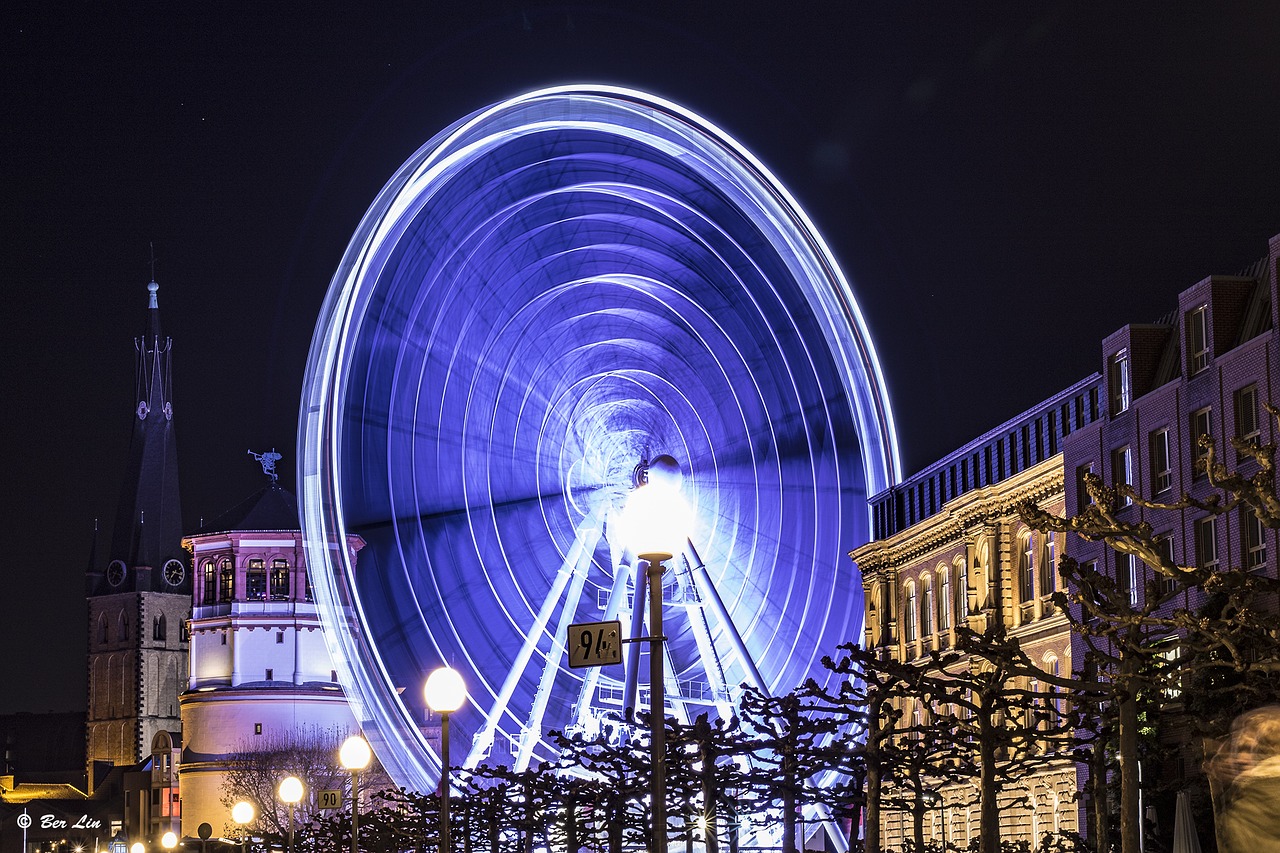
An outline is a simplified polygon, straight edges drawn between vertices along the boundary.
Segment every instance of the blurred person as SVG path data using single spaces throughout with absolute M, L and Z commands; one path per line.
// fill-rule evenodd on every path
M 1233 723 L 1230 735 L 1208 762 L 1207 769 L 1212 780 L 1217 804 L 1215 812 L 1220 853 L 1280 853 L 1280 706 L 1268 706 L 1241 714 Z

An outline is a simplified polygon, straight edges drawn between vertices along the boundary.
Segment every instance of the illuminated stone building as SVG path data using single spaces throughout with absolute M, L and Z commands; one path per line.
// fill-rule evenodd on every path
M 185 540 L 195 568 L 194 608 L 191 623 L 191 668 L 180 702 L 185 744 L 179 771 L 183 800 L 183 834 L 194 837 L 198 826 L 207 821 L 218 834 L 233 828 L 227 807 L 222 804 L 224 778 L 233 756 L 291 736 L 305 740 L 309 732 L 359 732 L 325 642 L 308 580 L 296 499 L 272 478 L 271 484 Z M 363 542 L 354 536 L 348 543 L 352 561 Z
M 1066 618 L 1048 599 L 1056 589 L 1056 560 L 1063 547 L 1063 537 L 1046 537 L 1026 528 L 1015 509 L 1018 502 L 1028 498 L 1049 511 L 1061 513 L 1065 505 L 1062 448 L 1064 436 L 1098 418 L 1099 382 L 1091 377 L 991 431 L 871 500 L 877 539 L 850 554 L 861 573 L 866 602 L 864 644 L 901 661 L 919 660 L 930 651 L 953 648 L 960 624 L 981 631 L 988 620 L 1001 620 L 1032 658 L 1048 671 L 1071 672 L 1071 637 Z M 1002 798 L 1002 839 L 1031 841 L 1045 831 L 1077 829 L 1075 768 L 1069 762 L 1046 767 L 1007 789 Z M 976 785 L 940 789 L 941 803 L 926 817 L 926 837 L 963 846 L 978 836 L 979 822 Z M 909 812 L 885 810 L 882 822 L 883 844 L 897 849 L 912 836 L 912 818 Z M 930 709 L 913 705 L 902 709 L 906 725 L 928 715 Z
M 153 741 L 160 732 L 177 732 L 180 726 L 177 696 L 186 677 L 188 647 L 185 626 L 190 610 L 192 586 L 183 549 L 172 402 L 171 340 L 162 334 L 157 297 L 158 284 L 150 282 L 145 332 L 135 340 L 137 352 L 136 388 L 128 464 L 107 562 L 92 559 L 85 579 L 88 607 L 88 681 L 86 735 L 86 761 L 90 794 L 101 766 L 132 766 L 149 757 Z

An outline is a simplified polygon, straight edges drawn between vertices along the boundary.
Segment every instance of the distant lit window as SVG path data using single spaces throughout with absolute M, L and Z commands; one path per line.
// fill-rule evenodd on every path
M 1125 412 L 1129 408 L 1131 396 L 1130 377 L 1130 364 L 1128 351 L 1125 347 L 1113 356 L 1110 363 L 1109 379 L 1111 400 L 1111 412 L 1113 416 Z
M 1034 574 L 1035 536 L 1029 532 L 1021 535 L 1019 541 L 1020 547 L 1018 567 L 1018 578 L 1020 602 L 1024 603 L 1032 601 L 1035 597 L 1034 586 Z
M 1267 558 L 1265 528 L 1262 522 L 1252 510 L 1245 507 L 1240 509 L 1240 521 L 1242 533 L 1242 545 L 1245 567 L 1250 569 L 1259 567 L 1265 564 Z
M 264 601 L 267 596 L 267 576 L 264 561 L 260 559 L 250 559 L 246 579 L 246 599 L 252 601 Z
M 276 601 L 289 599 L 289 569 L 287 561 L 280 559 L 274 559 L 272 563 L 270 578 L 270 599 Z
M 202 604 L 213 604 L 217 599 L 217 576 L 215 567 L 212 561 L 206 561 L 203 565 L 203 587 Z
M 1208 305 L 1200 305 L 1187 314 L 1190 374 L 1194 375 L 1200 373 L 1208 367 L 1210 356 L 1210 352 L 1207 317 Z
M 1043 597 L 1051 595 L 1056 590 L 1056 569 L 1057 565 L 1055 540 L 1052 534 L 1046 533 L 1042 535 L 1043 546 L 1039 565 L 1039 594 Z
M 220 575 L 219 602 L 230 602 L 234 600 L 234 588 L 235 574 L 230 558 L 224 558 L 220 564 Z
M 1172 488 L 1173 479 L 1168 428 L 1164 427 L 1151 432 L 1149 438 L 1150 462 L 1153 496 L 1167 491 Z
M 903 640 L 907 643 L 914 643 L 917 638 L 917 623 L 918 605 L 916 588 L 913 582 L 908 582 L 905 595 L 905 605 L 903 615 Z
M 955 612 L 958 625 L 969 616 L 968 594 L 967 565 L 965 560 L 961 559 L 956 564 L 956 574 L 957 580 L 955 602 Z
M 1204 407 L 1192 413 L 1190 420 L 1191 457 L 1193 461 L 1193 476 L 1197 478 L 1205 476 L 1209 450 L 1201 441 L 1201 438 L 1209 439 L 1212 435 L 1212 412 L 1211 407 Z
M 1139 603 L 1139 573 L 1138 569 L 1139 561 L 1133 554 L 1118 554 L 1116 556 L 1117 570 L 1116 579 L 1117 587 L 1126 594 L 1129 607 L 1137 607 Z
M 950 570 L 944 566 L 938 573 L 939 582 L 938 599 L 938 629 L 946 632 L 951 626 L 951 609 Z
M 920 623 L 922 636 L 927 638 L 934 633 L 933 625 L 934 617 L 934 600 L 932 584 L 929 577 L 925 576 L 921 580 L 921 590 L 922 594 Z
M 1217 535 L 1217 516 L 1209 516 L 1195 522 L 1194 530 L 1197 560 L 1197 565 L 1203 569 L 1216 569 L 1219 561 Z

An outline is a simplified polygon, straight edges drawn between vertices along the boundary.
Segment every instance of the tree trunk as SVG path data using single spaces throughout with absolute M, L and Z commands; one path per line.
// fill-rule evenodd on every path
M 794 757 L 789 749 L 785 749 L 783 763 L 783 838 L 782 849 L 783 853 L 796 853 L 796 799 Z
M 923 853 L 924 849 L 924 823 L 925 809 L 919 792 L 918 791 L 912 805 L 913 831 L 913 835 L 916 851 Z
M 1110 848 L 1107 795 L 1106 743 L 1099 734 L 1099 740 L 1094 746 L 1090 759 L 1090 777 L 1089 786 L 1091 813 L 1091 839 L 1096 853 L 1106 853 Z
M 992 720 L 992 703 L 990 695 L 982 695 L 981 700 L 981 710 L 979 714 L 979 751 L 980 819 L 979 853 L 1001 853 L 998 799 L 999 781 L 995 740 L 998 734 Z
M 1127 678 L 1123 682 L 1126 696 L 1120 700 L 1118 719 L 1118 752 L 1121 793 L 1120 814 L 1120 839 L 1121 853 L 1140 853 L 1141 845 L 1140 783 L 1138 761 L 1138 712 L 1136 695 L 1130 686 L 1133 680 Z M 1121 670 L 1131 669 L 1131 665 L 1126 663 Z
M 702 796 L 705 821 L 704 840 L 705 853 L 718 853 L 718 833 L 717 823 L 718 801 L 716 781 L 716 756 L 708 743 L 702 743 L 700 752 Z

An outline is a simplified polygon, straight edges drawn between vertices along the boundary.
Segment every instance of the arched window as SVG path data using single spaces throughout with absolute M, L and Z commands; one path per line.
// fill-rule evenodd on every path
M 950 584 L 950 570 L 945 566 L 941 566 L 938 571 L 939 588 L 938 593 L 938 630 L 943 631 L 950 630 L 951 624 L 950 614 L 952 606 Z
M 273 559 L 270 576 L 270 599 L 274 601 L 288 600 L 290 596 L 289 583 L 289 569 L 287 561 L 283 559 Z
M 117 640 L 121 642 L 127 642 L 129 638 L 128 627 L 124 612 L 123 611 L 119 613 L 117 621 L 118 625 L 117 630 Z
M 915 583 L 908 581 L 905 593 L 905 606 L 903 612 L 903 638 L 905 643 L 914 643 L 917 638 L 917 628 L 918 606 Z
M 223 558 L 220 562 L 219 602 L 232 602 L 234 597 L 235 573 L 230 558 Z
M 259 558 L 249 559 L 246 581 L 246 599 L 252 601 L 262 601 L 267 599 L 267 574 L 264 560 Z
M 210 605 L 216 602 L 217 598 L 217 575 L 213 561 L 206 561 L 203 565 L 203 586 L 202 599 L 201 603 L 205 605 Z
M 153 641 L 167 642 L 167 620 L 163 613 L 153 618 Z
M 1034 600 L 1034 571 L 1035 537 L 1031 532 L 1024 532 L 1020 538 L 1020 546 L 1018 572 L 1020 603 L 1026 603 Z
M 957 580 L 954 611 L 958 625 L 969 616 L 968 592 L 969 587 L 966 561 L 962 558 L 956 562 L 955 567 Z
M 1056 547 L 1053 535 L 1047 533 L 1042 536 L 1043 545 L 1039 562 L 1039 592 L 1042 597 L 1050 595 L 1056 590 Z
M 109 643 L 109 631 L 107 619 L 105 613 L 100 613 L 98 619 L 98 640 L 100 644 L 104 645 Z
M 922 594 L 920 623 L 922 636 L 928 638 L 935 632 L 933 627 L 935 606 L 932 583 L 930 578 L 927 574 L 921 578 L 921 588 Z

